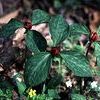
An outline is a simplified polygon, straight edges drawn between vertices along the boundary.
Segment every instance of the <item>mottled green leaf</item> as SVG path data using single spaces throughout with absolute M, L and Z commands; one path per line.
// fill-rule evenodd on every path
M 0 88 L 0 96 L 2 96 L 4 94 L 2 90 Z
M 85 50 L 85 48 L 80 45 L 75 45 L 73 48 L 74 51 L 79 52 L 83 54 L 84 54 Z
M 63 52 L 62 51 L 61 56 L 64 60 L 67 67 L 71 70 L 72 70 L 73 73 L 77 76 L 84 77 L 88 77 L 92 76 L 92 72 L 90 68 L 89 63 L 86 57 L 80 53 L 79 52 L 71 51 L 65 51 L 67 52 Z
M 100 76 L 100 68 L 99 70 L 96 66 L 95 68 L 92 68 L 92 72 L 94 76 Z
M 41 34 L 42 33 L 40 33 L 36 31 L 27 31 L 26 34 L 26 45 L 30 51 L 35 52 L 33 53 L 37 53 L 41 51 L 45 51 L 47 47 L 47 43 L 45 39 Z
M 60 97 L 58 93 L 57 89 L 48 89 L 48 96 L 54 98 L 53 100 L 60 100 Z M 49 99 L 48 98 L 48 100 L 49 100 Z
M 94 43 L 95 48 L 95 52 L 94 50 L 97 61 L 97 66 L 100 67 L 100 44 L 98 43 Z
M 18 89 L 19 94 L 22 95 L 24 94 L 26 87 L 25 83 L 16 81 L 16 82 Z
M 61 8 L 62 4 L 61 4 L 60 0 L 54 0 L 54 7 L 57 9 Z
M 51 65 L 51 58 L 50 54 L 45 52 L 46 53 L 42 53 L 36 54 L 35 55 L 30 57 L 26 60 L 25 67 L 25 81 L 28 86 L 35 86 L 41 83 L 46 80 L 46 79 L 48 75 L 49 70 Z
M 15 33 L 15 31 L 19 28 L 23 26 L 23 25 L 24 24 L 19 21 L 15 19 L 11 19 L 8 23 L 3 26 L 2 27 L 0 30 L 0 37 L 8 38 Z
M 58 15 L 53 17 L 50 19 L 49 25 L 50 33 L 52 37 L 54 46 L 58 45 L 59 44 L 65 39 L 66 39 L 66 37 L 70 34 L 68 33 L 69 27 L 68 25 L 62 16 Z
M 77 35 L 85 34 L 89 34 L 90 32 L 89 30 L 85 25 L 81 24 L 73 24 L 71 25 L 70 26 L 70 31 L 71 35 L 76 35 L 79 34 Z
M 16 85 L 18 89 L 18 93 L 21 95 L 23 95 L 25 91 L 26 87 L 26 86 L 22 79 L 24 77 L 19 73 L 18 73 L 14 76 L 13 77 L 13 81 L 16 82 Z
M 72 100 L 86 100 L 86 97 L 82 95 L 78 94 L 72 94 L 71 96 Z
M 100 25 L 97 30 L 97 32 L 100 36 Z
M 46 22 L 48 22 L 50 18 L 49 14 L 43 11 L 44 10 L 37 9 L 33 11 L 32 18 L 32 24 L 38 24 Z
M 63 79 L 63 78 L 60 74 L 56 74 L 54 77 L 50 78 L 50 79 L 47 84 L 47 86 L 46 84 L 47 88 L 51 89 L 49 88 L 55 88 L 60 84 Z

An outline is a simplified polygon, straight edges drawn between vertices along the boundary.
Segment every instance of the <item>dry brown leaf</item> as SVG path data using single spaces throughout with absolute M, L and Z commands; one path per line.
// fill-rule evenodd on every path
M 21 10 L 21 8 L 17 9 L 17 10 L 6 15 L 0 18 L 0 24 L 4 24 L 8 23 L 11 19 L 16 17 L 17 15 L 18 17 L 18 14 Z
M 24 41 L 23 41 L 25 38 L 25 34 L 24 34 L 26 30 L 25 28 L 20 28 L 16 30 L 15 33 L 16 34 L 13 39 L 13 46 L 15 47 L 24 48 Z

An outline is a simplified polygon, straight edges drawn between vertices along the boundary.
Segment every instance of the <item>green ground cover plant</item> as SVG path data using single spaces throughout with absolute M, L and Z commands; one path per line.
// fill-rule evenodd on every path
M 92 44 L 94 46 L 94 50 L 93 54 L 95 55 L 97 61 L 96 66 L 100 67 L 100 61 L 99 63 L 100 57 L 99 49 L 100 45 L 99 40 L 100 28 L 98 28 L 97 32 L 90 32 L 88 28 L 84 25 L 76 24 L 69 25 L 61 15 L 55 15 L 53 16 L 41 10 L 37 9 L 33 11 L 32 15 L 29 20 L 25 19 L 24 21 L 20 21 L 15 19 L 11 19 L 7 24 L 1 27 L 0 32 L 0 38 L 9 39 L 12 37 L 17 29 L 22 27 L 26 29 L 25 34 L 25 45 L 27 49 L 27 50 L 31 52 L 30 54 L 25 56 L 25 58 L 23 70 L 23 75 L 19 72 L 14 76 L 11 78 L 10 76 L 10 79 L 17 89 L 18 90 L 19 98 L 28 98 L 25 100 L 52 100 L 54 99 L 59 100 L 60 98 L 59 94 L 56 89 L 57 86 L 62 82 L 63 78 L 61 70 L 62 70 L 62 65 L 66 67 L 66 70 L 71 71 L 76 76 L 81 78 L 88 77 L 99 76 L 100 74 L 99 70 L 97 70 L 91 67 L 89 61 L 88 55 L 91 49 Z M 7 85 L 10 87 L 5 89 L 1 88 L 0 91 L 0 98 L 6 98 L 7 100 L 11 100 L 14 87 L 6 82 L 6 80 L 3 81 L 2 76 L 4 76 L 5 75 L 1 73 L 0 79 L 2 80 L 0 83 L 0 87 Z M 49 29 L 49 34 L 47 34 L 51 36 L 51 39 L 47 41 L 43 35 L 37 31 L 35 30 L 31 30 L 33 25 L 37 25 L 42 23 L 46 23 L 48 25 Z M 76 39 L 82 35 L 83 34 L 87 35 L 88 39 L 87 47 L 85 48 L 77 44 L 74 45 L 73 43 Z M 52 65 L 54 64 L 55 60 L 59 61 L 56 65 L 58 69 L 55 77 L 54 77 L 49 80 L 50 76 L 50 70 Z M 74 100 L 86 100 L 86 97 L 79 93 L 73 92 L 71 92 L 70 97 Z M 42 83 L 43 87 L 40 94 L 35 91 L 34 87 L 39 85 Z M 63 44 L 65 40 L 69 41 L 72 46 L 71 48 L 67 43 Z M 0 57 L 0 63 L 3 64 L 1 59 Z M 21 77 L 24 79 L 20 81 Z M 5 70 L 10 68 L 6 67 Z M 7 93 L 10 91 L 9 96 Z M 7 83 L 5 85 L 4 82 L 5 82 Z M 89 100 L 92 100 L 92 96 L 91 99 Z M 67 49 L 66 47 L 67 44 Z

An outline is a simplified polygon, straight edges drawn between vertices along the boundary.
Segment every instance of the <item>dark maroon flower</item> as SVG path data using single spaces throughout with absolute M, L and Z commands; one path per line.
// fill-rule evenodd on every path
M 98 40 L 98 34 L 96 32 L 92 32 L 90 38 L 90 42 L 94 42 Z
M 22 21 L 24 24 L 24 28 L 31 30 L 30 29 L 32 28 L 32 25 L 31 20 L 25 17 L 25 19 L 24 17 Z
M 32 27 L 32 23 L 30 22 L 25 22 L 24 24 L 24 28 L 29 29 L 29 31 Z
M 52 52 L 50 53 L 54 56 L 56 56 L 60 54 L 60 47 L 52 47 L 50 52 Z

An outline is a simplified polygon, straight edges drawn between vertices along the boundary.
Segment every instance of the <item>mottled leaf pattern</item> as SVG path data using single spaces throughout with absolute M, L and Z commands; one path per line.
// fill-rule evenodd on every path
M 42 33 L 40 33 L 36 31 L 27 31 L 26 34 L 26 45 L 30 51 L 35 52 L 33 53 L 37 53 L 41 51 L 45 51 L 47 47 L 47 43 L 45 39 L 41 34 Z
M 2 28 L 0 30 L 0 37 L 8 38 L 15 33 L 15 32 L 18 28 L 23 27 L 23 23 L 22 23 L 19 21 L 15 19 L 11 19 L 6 25 L 2 26 Z
M 48 75 L 49 70 L 51 65 L 51 57 L 49 53 L 44 52 L 44 53 L 35 54 L 35 55 L 30 57 L 26 60 L 25 67 L 25 81 L 28 86 L 35 86 L 41 83 L 46 80 L 46 79 Z
M 91 77 L 92 76 L 92 72 L 90 68 L 89 63 L 85 56 L 79 53 L 80 52 L 69 51 L 65 51 L 67 52 L 63 52 L 62 51 L 61 56 L 64 60 L 67 67 L 71 70 L 72 70 L 72 71 L 76 76 L 85 77 Z
M 100 36 L 100 25 L 97 30 L 97 32 Z
M 49 14 L 43 11 L 44 10 L 37 9 L 33 11 L 32 18 L 32 24 L 38 24 L 46 22 L 48 22 L 50 18 Z
M 86 100 L 86 97 L 82 95 L 78 94 L 72 94 L 71 96 L 72 100 Z
M 97 66 L 100 67 L 100 44 L 98 43 L 94 43 L 95 48 L 95 52 L 94 50 L 97 61 Z
M 84 24 L 72 24 L 72 25 L 70 25 L 70 33 L 71 33 L 71 35 L 75 35 L 76 32 L 76 35 L 78 34 L 78 35 L 81 35 L 81 34 L 89 34 L 90 32 L 89 29 Z M 74 33 L 74 34 L 73 34 Z
M 54 46 L 58 45 L 59 44 L 65 39 L 66 39 L 66 37 L 70 34 L 68 32 L 69 28 L 68 24 L 67 24 L 62 16 L 58 15 L 53 17 L 50 19 L 49 25 L 50 33 L 52 37 Z

